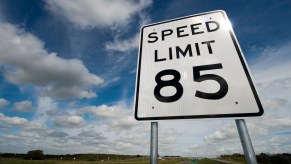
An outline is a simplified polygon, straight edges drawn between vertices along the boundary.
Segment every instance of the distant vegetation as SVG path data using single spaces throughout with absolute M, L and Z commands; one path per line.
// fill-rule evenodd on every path
M 5 153 L 0 153 L 0 163 L 3 164 L 59 164 L 72 164 L 70 163 L 79 164 L 94 164 L 98 163 L 115 164 L 147 164 L 151 162 L 149 156 L 142 155 L 136 154 L 138 155 L 128 155 L 106 154 L 69 154 L 57 155 L 43 154 L 43 151 L 39 150 L 33 150 L 26 153 L 28 154 Z M 165 157 L 159 157 L 159 164 L 179 164 L 191 160 L 188 158 L 184 158 L 177 156 L 169 156 Z
M 121 160 L 139 158 L 143 158 L 146 156 L 138 155 L 127 155 L 107 154 L 64 154 L 60 155 L 44 154 L 42 150 L 33 150 L 28 152 L 27 153 L 27 154 L 6 153 L 0 153 L 0 158 L 11 159 L 17 159 L 36 160 L 45 160 L 43 159 L 50 160 L 69 160 L 84 161 L 88 161 L 115 160 Z
M 142 155 L 136 154 L 138 155 L 128 155 L 106 154 L 68 154 L 58 155 L 44 154 L 42 150 L 30 150 L 26 154 L 6 153 L 0 153 L 0 163 L 15 164 L 12 162 L 18 160 L 24 164 L 26 160 L 29 164 L 29 160 L 42 160 L 43 162 L 39 161 L 38 163 L 48 164 L 52 164 L 58 161 L 65 164 L 72 162 L 70 161 L 75 161 L 79 164 L 77 161 L 80 161 L 80 164 L 85 164 L 81 161 L 87 161 L 91 164 L 91 162 L 96 161 L 106 161 L 107 164 L 112 163 L 124 163 L 125 160 L 131 163 L 149 163 L 149 156 Z M 276 154 L 260 153 L 262 154 L 256 155 L 258 163 L 271 164 L 291 164 L 291 154 L 287 153 L 280 154 Z M 199 160 L 188 158 L 183 158 L 179 156 L 164 156 L 159 159 L 159 163 L 164 164 L 177 164 L 182 162 L 180 161 L 188 161 L 192 163 L 209 163 L 207 164 L 214 163 L 218 163 L 218 161 L 213 161 L 209 159 L 203 159 Z M 230 155 L 222 155 L 217 158 L 223 160 L 232 161 L 240 163 L 246 163 L 245 159 L 243 154 L 234 154 Z
M 279 154 L 270 154 L 262 153 L 258 155 L 256 155 L 257 161 L 258 163 L 271 164 L 291 164 L 291 154 L 287 153 Z M 234 154 L 230 155 L 222 155 L 218 157 L 221 159 L 236 161 L 241 162 L 246 162 L 245 158 L 243 154 Z
M 35 160 L 44 160 L 45 159 L 45 155 L 44 155 L 42 150 L 34 150 L 27 152 L 27 153 L 24 159 Z

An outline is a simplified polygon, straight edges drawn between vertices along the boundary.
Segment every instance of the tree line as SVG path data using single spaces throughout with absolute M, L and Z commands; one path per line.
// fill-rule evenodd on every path
M 291 164 L 291 154 L 287 153 L 277 154 L 261 153 L 261 154 L 256 155 L 257 161 L 258 163 L 271 164 Z M 220 155 L 219 158 L 224 159 L 230 159 L 238 161 L 242 161 L 243 159 L 245 162 L 244 154 L 241 154 L 235 153 L 231 155 Z
M 0 153 L 0 158 L 20 159 L 33 160 L 42 160 L 46 159 L 55 160 L 73 160 L 88 161 L 115 160 L 122 160 L 134 158 L 141 158 L 146 156 L 140 155 L 127 155 L 107 154 L 63 154 L 59 155 L 49 154 L 43 154 L 45 153 L 41 150 L 30 150 L 32 151 L 28 151 L 26 154 L 12 153 Z

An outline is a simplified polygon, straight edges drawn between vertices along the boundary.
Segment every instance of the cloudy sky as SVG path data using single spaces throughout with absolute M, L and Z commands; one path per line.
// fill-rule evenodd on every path
M 266 152 L 273 153 L 291 153 L 291 100 L 290 96 L 291 90 L 291 18 L 291 4 L 290 0 L 272 1 L 252 1 L 242 0 L 238 1 L 190 0 L 177 1 L 128 0 L 35 0 L 28 1 L 15 0 L 0 0 L 0 152 L 8 152 L 25 153 L 30 150 L 41 149 L 50 154 L 89 153 L 149 154 L 150 130 L 150 122 L 136 122 L 133 115 L 135 81 L 139 39 L 139 30 L 143 25 L 170 19 L 215 10 L 225 10 L 231 22 L 248 64 L 263 105 L 265 112 L 262 117 L 254 118 L 246 118 L 247 124 L 256 153 Z M 208 119 L 159 121 L 159 155 L 212 156 L 231 153 L 243 153 L 236 128 L 234 118 L 230 119 Z

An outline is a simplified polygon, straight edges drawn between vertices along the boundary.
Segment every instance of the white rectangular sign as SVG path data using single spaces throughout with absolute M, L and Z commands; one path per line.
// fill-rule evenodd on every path
M 141 30 L 141 34 L 136 84 L 135 101 L 135 119 L 140 120 L 180 119 L 199 118 L 240 117 L 257 116 L 263 115 L 263 109 L 253 83 L 244 58 L 229 21 L 224 11 L 215 11 L 204 13 L 153 24 L 144 26 Z

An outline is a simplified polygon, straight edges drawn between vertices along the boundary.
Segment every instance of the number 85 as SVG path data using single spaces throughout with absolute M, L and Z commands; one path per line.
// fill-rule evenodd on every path
M 172 69 L 169 69 L 161 71 L 155 76 L 155 80 L 157 84 L 154 89 L 154 95 L 157 100 L 161 102 L 168 103 L 174 102 L 178 100 L 182 97 L 184 91 L 183 87 L 179 81 L 181 78 L 181 74 L 176 70 Z M 196 91 L 195 96 L 200 98 L 205 99 L 215 100 L 223 98 L 227 93 L 228 91 L 228 85 L 226 81 L 221 76 L 213 74 L 207 74 L 201 75 L 200 72 L 203 71 L 217 69 L 221 69 L 223 68 L 221 63 L 217 63 L 219 64 L 206 65 L 196 66 L 193 67 L 193 80 L 196 82 L 200 82 L 208 80 L 213 80 L 219 83 L 220 87 L 220 89 L 215 93 L 207 93 L 200 91 Z M 176 91 L 177 92 L 173 95 L 169 96 L 164 96 L 160 93 L 162 88 L 166 87 L 169 86 L 175 87 Z M 163 80 L 160 78 L 167 75 L 172 75 L 174 78 L 170 80 Z

